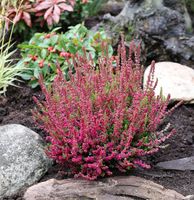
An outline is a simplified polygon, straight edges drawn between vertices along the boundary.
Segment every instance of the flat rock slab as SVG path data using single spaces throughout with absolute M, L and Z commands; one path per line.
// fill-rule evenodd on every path
M 163 169 L 172 170 L 178 170 L 182 171 L 189 170 L 194 171 L 194 156 L 190 157 L 179 159 L 169 161 L 161 162 L 156 165 L 156 167 Z
M 155 74 L 155 80 L 158 79 L 158 84 L 155 90 L 156 95 L 159 95 L 162 87 L 162 91 L 163 95 L 167 97 L 168 94 L 170 94 L 173 101 L 176 101 L 183 100 L 188 103 L 194 103 L 194 70 L 186 66 L 177 63 L 171 62 L 159 62 L 155 64 L 155 71 L 154 76 Z M 150 70 L 150 66 L 145 70 L 144 77 L 144 85 L 146 84 L 148 75 Z
M 144 200 L 182 200 L 186 197 L 172 190 L 166 189 L 162 186 L 151 181 L 141 178 L 133 176 L 126 176 L 122 177 L 107 178 L 100 181 L 90 181 L 75 179 L 71 179 L 61 180 L 51 179 L 45 182 L 40 183 L 31 187 L 27 189 L 26 193 L 24 195 L 24 200 L 93 200 L 135 200 L 139 199 Z
M 10 125 L 0 126 L 0 198 L 12 196 L 25 187 L 31 185 L 40 179 L 46 172 L 51 164 L 51 160 L 48 159 L 44 151 L 44 147 L 41 139 L 39 135 L 33 131 L 21 125 L 14 124 Z

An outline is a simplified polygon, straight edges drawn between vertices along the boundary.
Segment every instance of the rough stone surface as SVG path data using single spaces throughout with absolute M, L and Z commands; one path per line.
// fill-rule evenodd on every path
M 149 200 L 183 200 L 184 196 L 180 194 L 175 191 L 166 189 L 162 186 L 150 181 L 134 176 L 128 177 L 119 177 L 103 179 L 102 181 L 91 181 L 70 179 L 62 180 L 51 179 L 45 182 L 40 183 L 29 188 L 24 195 L 24 200 L 93 200 L 91 199 L 100 200 L 135 200 L 139 199 L 144 200 L 150 199 Z
M 109 13 L 104 16 L 104 21 L 99 23 L 97 26 L 93 27 L 94 31 L 100 27 L 104 27 L 106 31 L 110 36 L 113 40 L 113 45 L 117 44 L 119 40 L 119 36 L 121 31 L 125 33 L 125 37 L 126 43 L 132 39 L 130 38 L 141 39 L 142 48 L 145 53 L 146 57 L 146 61 L 149 63 L 153 59 L 158 61 L 171 60 L 175 62 L 179 62 L 188 65 L 193 68 L 194 54 L 193 55 L 194 47 L 194 35 L 193 37 L 194 24 L 192 24 L 192 17 L 188 11 L 188 8 L 184 1 L 176 0 L 128 0 L 125 5 L 123 9 L 117 16 L 113 16 Z M 133 35 L 132 38 L 128 36 Z
M 107 2 L 103 4 L 101 8 L 99 13 L 101 14 L 105 13 L 109 13 L 113 15 L 116 15 L 120 13 L 120 12 L 123 8 L 125 4 L 125 1 L 123 0 L 108 0 Z
M 51 162 L 47 157 L 44 151 L 42 142 L 40 136 L 33 131 L 21 125 L 12 124 L 10 125 L 5 125 L 0 127 L 0 198 L 7 197 L 11 196 L 15 194 L 21 189 L 34 183 L 40 179 L 46 172 L 51 163 Z
M 190 103 L 194 103 L 194 70 L 186 66 L 171 62 L 159 62 L 155 64 L 155 80 L 158 79 L 158 84 L 155 90 L 157 96 L 160 92 L 162 87 L 162 92 L 165 97 L 169 94 L 171 95 L 171 99 L 174 100 L 183 100 L 186 102 Z M 150 66 L 145 70 L 144 77 L 144 86 L 145 84 L 150 70 Z
M 188 170 L 194 171 L 194 156 L 190 157 L 174 160 L 169 161 L 161 162 L 156 165 L 156 167 L 163 169 L 172 170 L 179 170 L 183 171 Z
M 184 200 L 194 200 L 194 195 L 189 195 L 185 197 Z

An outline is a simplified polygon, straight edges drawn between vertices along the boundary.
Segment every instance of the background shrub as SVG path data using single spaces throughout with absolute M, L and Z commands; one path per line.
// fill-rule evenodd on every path
M 6 16 L 6 27 L 9 27 L 10 22 L 13 22 L 15 26 L 14 33 L 20 37 L 17 38 L 21 41 L 24 40 L 28 40 L 34 33 L 42 31 L 42 32 L 47 31 L 60 26 L 65 30 L 69 25 L 75 25 L 82 22 L 86 18 L 91 15 L 95 15 L 104 1 L 105 0 L 45 0 L 14 0 L 7 4 L 5 16 Z M 6 1 L 8 0 L 3 0 Z
M 39 126 L 50 135 L 46 138 L 49 142 L 47 152 L 49 157 L 64 165 L 64 169 L 69 169 L 72 174 L 92 180 L 101 177 L 112 174 L 114 169 L 124 172 L 138 166 L 149 168 L 149 166 L 141 160 L 141 156 L 151 154 L 159 150 L 159 145 L 173 134 L 174 130 L 168 132 L 167 128 L 161 132 L 157 130 L 158 126 L 164 118 L 167 113 L 166 109 L 170 98 L 165 99 L 161 96 L 155 97 L 154 89 L 156 84 L 153 82 L 154 64 L 153 62 L 145 91 L 142 88 L 142 81 L 143 69 L 140 65 L 139 61 L 140 55 L 140 48 L 131 43 L 129 51 L 129 59 L 126 58 L 126 50 L 123 42 L 116 57 L 101 56 L 97 66 L 94 66 L 92 61 L 78 55 L 74 59 L 76 73 L 73 74 L 69 72 L 70 80 L 67 82 L 59 68 L 57 77 L 49 90 L 45 86 L 42 78 L 40 81 L 42 90 L 45 96 L 45 100 L 41 102 L 34 98 L 37 104 L 37 108 L 34 112 L 34 117 Z
M 106 0 L 85 0 L 79 1 L 81 0 L 76 0 L 76 3 L 74 7 L 74 12 L 63 12 L 61 16 L 60 26 L 63 27 L 67 26 L 68 25 L 75 25 L 83 21 L 89 17 L 96 16 L 101 8 L 103 4 L 104 3 L 108 1 Z
M 57 66 L 58 64 L 68 79 L 67 73 L 70 66 L 72 69 L 73 63 L 72 58 L 77 52 L 81 55 L 86 54 L 87 57 L 91 56 L 95 64 L 98 57 L 102 53 L 101 42 L 110 43 L 110 39 L 106 35 L 104 31 L 93 32 L 89 30 L 83 25 L 80 24 L 69 28 L 71 29 L 64 34 L 56 34 L 54 31 L 50 33 L 36 33 L 32 38 L 27 44 L 19 45 L 21 49 L 22 53 L 22 60 L 17 65 L 22 67 L 25 66 L 29 69 L 22 75 L 22 79 L 29 80 L 30 85 L 34 88 L 34 87 L 38 86 L 38 79 L 40 74 L 44 75 L 44 80 L 47 85 L 53 81 L 56 75 L 57 71 Z M 108 46 L 109 52 L 111 56 L 113 51 L 111 45 Z

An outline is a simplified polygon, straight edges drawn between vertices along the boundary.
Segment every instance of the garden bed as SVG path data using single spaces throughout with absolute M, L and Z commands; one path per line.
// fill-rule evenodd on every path
M 190 55 L 190 41 L 188 43 L 181 40 L 177 40 L 183 47 L 189 44 L 189 48 L 180 48 L 183 49 L 189 49 L 188 52 L 181 53 L 178 51 L 169 52 L 169 46 L 175 47 L 172 45 L 166 45 L 161 42 L 168 39 L 171 32 L 176 36 L 176 30 L 182 30 L 183 22 L 178 21 L 180 15 L 176 13 L 177 21 L 173 26 L 166 21 L 157 16 L 167 12 L 164 16 L 168 16 L 171 20 L 171 11 L 162 6 L 155 14 L 147 17 L 147 22 L 139 20 L 133 20 L 135 24 L 129 25 L 129 22 L 121 24 L 119 20 L 121 15 L 116 16 L 118 11 L 114 12 L 114 6 L 108 10 L 110 4 L 105 5 L 106 11 L 101 11 L 102 15 L 110 12 L 113 16 L 96 16 L 94 11 L 94 7 L 89 9 L 89 3 L 87 6 L 87 1 L 82 0 L 75 8 L 75 13 L 66 16 L 67 24 L 63 24 L 64 16 L 58 25 L 62 26 L 62 33 L 55 33 L 56 31 L 49 33 L 42 33 L 33 36 L 31 40 L 22 45 L 20 44 L 25 37 L 21 38 L 16 36 L 16 40 L 20 45 L 20 49 L 12 58 L 21 58 L 22 67 L 29 69 L 23 75 L 24 80 L 29 80 L 29 82 L 17 82 L 18 87 L 13 87 L 9 86 L 5 96 L 0 96 L 0 126 L 8 124 L 21 124 L 39 134 L 44 140 L 47 134 L 34 123 L 31 110 L 35 108 L 35 103 L 32 97 L 34 96 L 43 101 L 44 96 L 37 84 L 39 73 L 45 74 L 45 80 L 46 84 L 52 82 L 54 75 L 58 74 L 56 67 L 56 62 L 66 74 L 67 70 L 65 63 L 73 58 L 75 53 L 79 53 L 82 55 L 83 47 L 92 55 L 95 63 L 102 50 L 101 45 L 102 40 L 110 45 L 109 52 L 111 58 L 116 59 L 113 53 L 115 49 L 114 41 L 120 40 L 120 32 L 125 33 L 125 39 L 130 41 L 133 35 L 136 34 L 135 38 L 141 38 L 143 42 L 141 59 L 146 61 L 147 66 L 152 59 L 174 61 L 193 67 L 193 59 L 190 59 L 191 63 L 182 60 L 182 56 Z M 189 195 L 194 194 L 194 171 L 185 170 L 187 171 L 166 170 L 157 168 L 156 165 L 161 162 L 174 160 L 194 156 L 194 104 L 184 104 L 175 109 L 171 116 L 167 117 L 160 128 L 163 129 L 169 122 L 176 130 L 176 134 L 162 144 L 162 148 L 156 154 L 142 158 L 153 167 L 148 170 L 137 168 L 124 175 L 120 171 L 115 171 L 115 176 L 127 176 L 135 175 L 155 182 L 165 187 L 165 188 L 174 190 L 183 195 Z M 44 176 L 38 181 L 41 182 L 51 179 L 64 179 L 68 178 L 67 174 L 63 170 L 63 166 L 54 163 Z M 77 23 L 77 18 L 80 24 L 82 19 L 81 14 L 86 15 L 85 11 L 90 12 L 94 12 L 85 22 L 86 28 L 79 24 L 70 30 L 66 27 Z M 29 36 L 28 41 L 32 32 L 44 31 L 40 29 L 30 29 L 25 25 L 23 36 Z M 24 191 L 21 191 L 14 196 L 7 198 L 3 198 L 3 200 L 22 200 Z M 144 10 L 144 4 L 134 2 L 127 8 L 130 9 L 135 5 L 143 7 L 139 10 Z M 97 29 L 101 26 L 105 28 L 105 33 L 102 29 L 99 33 L 93 32 L 87 28 Z M 110 38 L 105 37 L 106 30 L 109 33 L 108 25 L 113 34 L 109 34 Z M 141 22 L 152 26 L 145 27 L 140 31 Z M 163 26 L 166 26 L 165 34 L 158 33 L 157 30 L 163 30 Z M 32 17 L 32 23 L 36 16 L 31 12 Z M 138 19 L 141 19 L 141 11 L 139 15 L 136 13 Z M 120 11 L 125 4 L 121 3 Z M 176 21 L 173 14 L 172 18 L 174 23 Z M 152 23 L 156 16 L 157 22 Z M 26 84 L 30 85 L 36 89 L 33 89 Z M 181 35 L 187 34 L 183 31 Z M 173 55 L 178 52 L 180 55 Z M 47 70 L 51 73 L 46 74 Z M 115 6 L 118 10 L 118 4 Z M 45 21 L 49 24 L 49 20 Z M 112 44 L 108 43 L 112 40 Z M 115 60 L 111 63 L 115 64 Z M 151 23 L 148 23 L 150 19 Z
M 166 148 L 161 150 L 153 156 L 149 157 L 148 159 L 153 166 L 157 163 L 162 161 L 166 161 L 185 157 L 194 156 L 194 105 L 183 105 L 176 109 L 169 119 L 165 120 L 169 122 L 176 128 L 177 132 L 172 138 L 165 142 L 165 144 L 170 144 Z M 3 97 L 0 102 L 0 125 L 11 124 L 15 123 L 23 125 L 33 130 L 39 134 L 44 138 L 45 133 L 38 128 L 34 123 L 32 118 L 31 109 L 33 109 L 35 105 L 32 99 L 32 96 L 37 96 L 41 99 L 41 92 L 39 89 L 33 90 L 29 87 L 22 83 L 19 88 L 10 87 L 7 92 L 6 97 Z M 149 170 L 136 170 L 130 173 L 136 175 L 141 176 L 154 181 L 162 185 L 167 188 L 175 190 L 180 193 L 184 195 L 188 195 L 193 193 L 194 189 L 194 172 L 190 171 L 178 171 L 160 170 L 154 167 Z M 40 181 L 44 181 L 51 178 L 55 178 L 60 179 L 65 177 L 61 173 L 62 169 L 59 165 L 54 165 Z M 11 198 L 12 200 L 17 199 L 17 200 L 21 199 L 22 192 L 16 196 Z

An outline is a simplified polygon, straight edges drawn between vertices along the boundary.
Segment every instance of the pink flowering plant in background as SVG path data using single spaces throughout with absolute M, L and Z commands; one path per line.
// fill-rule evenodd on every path
M 64 166 L 64 169 L 69 169 L 71 173 L 78 177 L 82 177 L 92 181 L 99 177 L 110 176 L 117 169 L 123 173 L 138 166 L 145 168 L 151 167 L 142 161 L 141 157 L 147 155 L 152 154 L 158 151 L 161 143 L 175 133 L 174 129 L 170 131 L 166 129 L 158 132 L 158 126 L 169 112 L 166 109 L 171 97 L 165 98 L 162 96 L 155 96 L 154 90 L 157 83 L 153 82 L 154 68 L 154 61 L 152 65 L 146 87 L 142 89 L 143 68 L 140 64 L 140 47 L 136 45 L 132 42 L 129 48 L 129 55 L 126 57 L 126 50 L 123 40 L 118 49 L 118 55 L 113 57 L 109 57 L 105 55 L 100 57 L 97 66 L 93 65 L 92 59 L 89 60 L 76 54 L 74 62 L 74 66 L 76 73 L 69 72 L 70 82 L 64 78 L 62 71 L 58 67 L 58 74 L 50 89 L 46 88 L 41 78 L 40 84 L 46 100 L 40 101 L 36 98 L 34 98 L 38 108 L 33 111 L 34 117 L 39 126 L 48 133 L 47 139 L 49 142 L 47 150 L 48 156 Z
M 65 29 L 70 25 L 75 25 L 80 23 L 86 19 L 90 15 L 94 15 L 100 9 L 101 4 L 97 2 L 105 0 L 92 0 L 88 1 L 84 0 L 14 0 L 16 1 L 11 1 L 6 5 L 4 9 L 5 11 L 3 16 L 5 23 L 7 29 L 9 29 L 11 24 L 14 23 L 14 33 L 19 35 L 19 36 L 22 41 L 27 40 L 36 32 L 40 32 L 48 31 L 57 27 L 61 27 Z
M 7 26 L 9 25 L 9 21 L 11 20 L 15 24 L 16 24 L 21 21 L 24 21 L 27 26 L 32 27 L 32 16 L 34 15 L 39 18 L 43 16 L 41 20 L 41 24 L 43 24 L 45 20 L 46 21 L 48 26 L 52 26 L 55 23 L 59 23 L 60 17 L 63 12 L 72 12 L 75 4 L 75 0 L 32 0 L 34 1 L 28 0 L 20 0 L 22 1 L 17 0 L 15 5 L 11 3 L 10 3 L 8 8 L 7 9 L 6 18 L 9 19 L 7 22 Z

